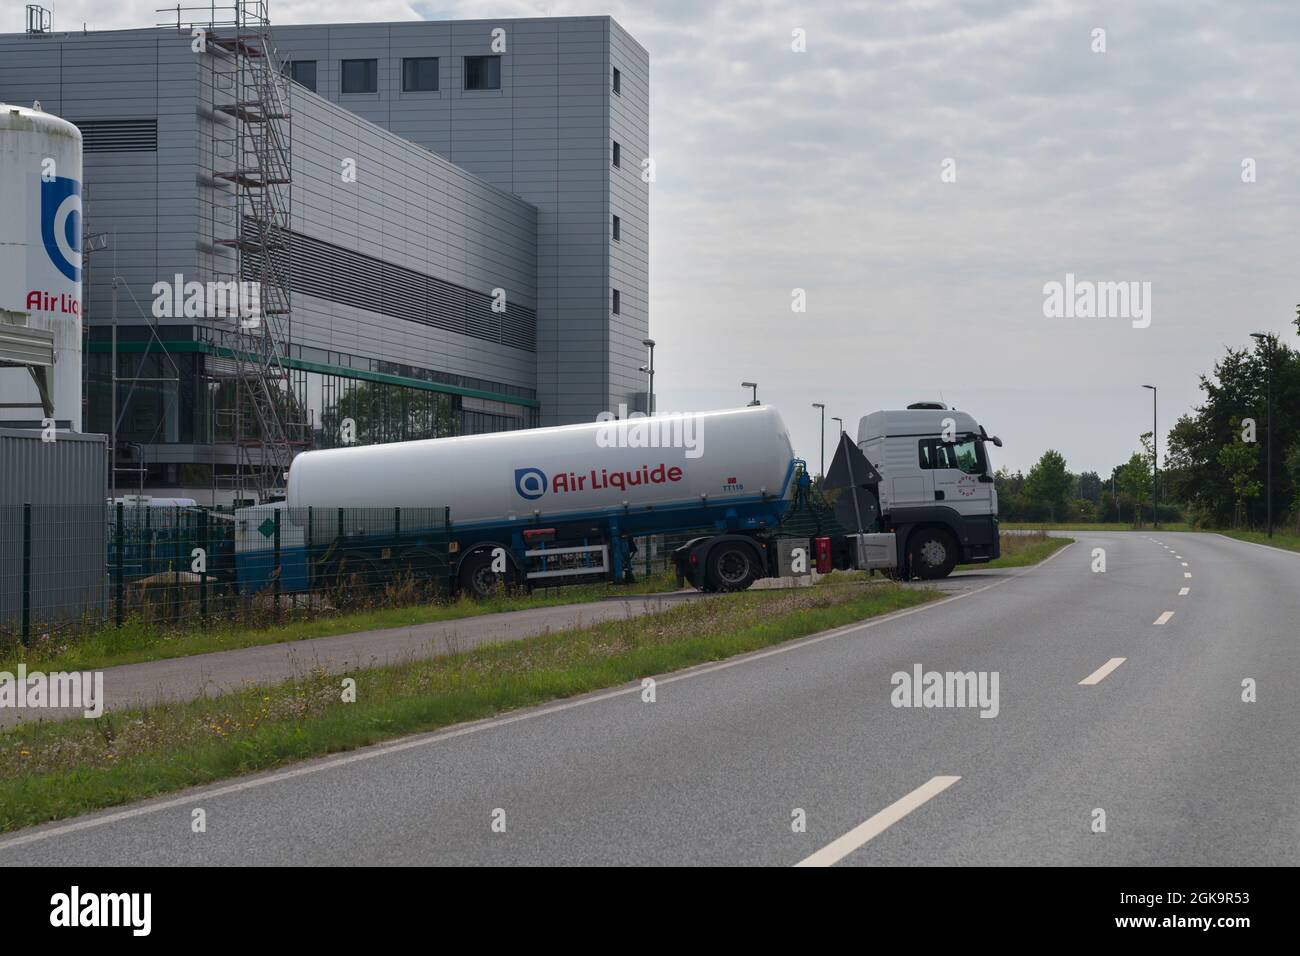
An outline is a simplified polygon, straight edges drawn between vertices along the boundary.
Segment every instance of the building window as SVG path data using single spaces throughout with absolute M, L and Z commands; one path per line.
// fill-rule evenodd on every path
M 314 92 L 317 90 L 317 61 L 290 61 L 290 78 L 295 82 Z
M 403 58 L 403 92 L 426 92 L 439 90 L 438 72 L 439 66 L 439 60 L 435 57 Z
M 612 219 L 612 237 L 614 241 L 621 241 L 621 220 L 619 216 L 613 214 Z
M 612 164 L 614 168 L 621 168 L 621 145 L 615 141 L 612 144 Z
M 617 68 L 613 68 L 612 79 L 612 92 L 618 95 L 621 95 L 621 71 Z
M 621 299 L 620 292 L 617 288 L 612 291 L 612 313 L 615 315 L 621 314 Z
M 372 59 L 342 60 L 341 92 L 345 94 L 366 93 L 376 93 L 378 88 L 377 77 L 377 59 Z
M 464 89 L 469 90 L 500 90 L 500 56 L 466 56 L 464 60 Z

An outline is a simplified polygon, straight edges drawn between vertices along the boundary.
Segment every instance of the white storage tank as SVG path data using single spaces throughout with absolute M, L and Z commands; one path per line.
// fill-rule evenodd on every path
M 495 525 L 518 520 L 569 518 L 623 512 L 633 527 L 668 518 L 667 511 L 778 498 L 786 494 L 794 457 L 787 429 L 775 408 L 757 407 L 655 417 L 306 452 L 294 458 L 287 483 L 290 507 L 449 508 L 455 525 Z
M 55 364 L 53 397 L 56 421 L 80 432 L 82 425 L 82 281 L 82 135 L 74 124 L 38 109 L 0 103 L 0 321 L 48 330 L 54 333 Z M 39 403 L 39 393 L 30 374 L 24 368 L 0 367 L 0 404 Z M 41 421 L 44 412 L 38 407 L 26 408 L 0 408 L 0 422 Z

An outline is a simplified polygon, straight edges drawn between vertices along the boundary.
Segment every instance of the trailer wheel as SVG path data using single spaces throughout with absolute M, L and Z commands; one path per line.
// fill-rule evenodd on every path
M 513 589 L 518 583 L 517 576 L 513 563 L 507 560 L 507 569 L 504 573 L 492 571 L 493 556 L 491 550 L 482 550 L 466 557 L 461 566 L 458 577 L 461 590 L 480 600 L 489 598 L 505 590 Z
M 908 567 L 912 574 L 921 579 L 928 580 L 938 579 L 948 576 L 956 566 L 958 555 L 956 542 L 948 532 L 937 528 L 923 528 L 913 533 L 909 538 L 907 550 Z
M 721 592 L 744 591 L 759 577 L 756 565 L 756 557 L 750 546 L 737 542 L 725 542 L 714 547 L 710 552 L 707 567 L 707 582 L 710 590 Z

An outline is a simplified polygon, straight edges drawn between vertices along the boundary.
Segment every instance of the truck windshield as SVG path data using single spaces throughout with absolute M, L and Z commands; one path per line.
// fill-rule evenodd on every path
M 924 439 L 919 443 L 920 465 L 921 469 L 956 469 L 968 474 L 978 475 L 986 473 L 987 463 L 982 440 L 972 438 L 945 445 L 940 439 Z

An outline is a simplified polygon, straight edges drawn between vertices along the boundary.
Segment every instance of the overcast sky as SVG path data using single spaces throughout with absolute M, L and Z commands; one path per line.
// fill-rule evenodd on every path
M 1159 385 L 1161 432 L 1198 400 L 1197 380 L 1229 347 L 1245 346 L 1250 330 L 1272 330 L 1294 345 L 1300 148 L 1300 3 L 1026 0 L 785 3 L 774 0 L 483 0 L 431 3 L 271 0 L 272 18 L 281 23 L 611 14 L 651 52 L 651 148 L 659 176 L 651 189 L 651 323 L 661 412 L 743 404 L 742 379 L 760 382 L 759 398 L 780 407 L 801 454 L 817 462 L 817 400 L 849 422 L 874 409 L 939 398 L 969 411 L 1006 442 L 994 462 L 1026 470 L 1047 446 L 1060 450 L 1073 468 L 1105 472 L 1133 452 L 1152 415 L 1147 383 Z M 1081 280 L 1151 283 L 1150 326 L 1136 329 L 1129 318 L 1045 318 L 1044 285 L 1069 273 Z M 134 27 L 155 23 L 157 2 L 79 2 L 55 4 L 57 29 Z M 0 28 L 22 30 L 22 5 L 13 2 L 0 14 Z M 794 288 L 806 289 L 807 312 L 791 311 Z M 806 35 L 806 53 L 791 50 L 795 29 Z M 1254 160 L 1256 182 L 1242 182 L 1245 159 Z M 955 161 L 955 182 L 942 181 L 947 158 Z M 1096 29 L 1105 30 L 1105 52 L 1094 52 Z

